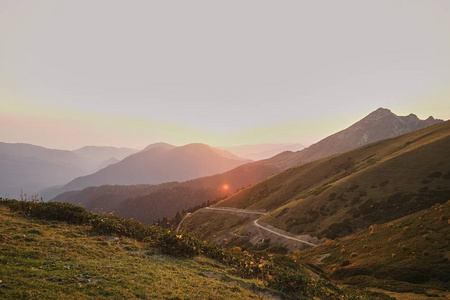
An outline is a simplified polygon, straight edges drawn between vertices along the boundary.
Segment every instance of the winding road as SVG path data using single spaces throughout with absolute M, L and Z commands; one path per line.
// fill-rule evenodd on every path
M 271 233 L 275 234 L 284 238 L 300 242 L 314 247 L 317 246 L 317 245 L 300 239 L 283 234 L 277 232 L 261 225 L 257 223 L 259 219 L 257 219 L 253 221 L 254 225 L 258 227 Z M 279 228 L 278 230 L 280 230 Z
M 259 211 L 242 209 L 234 208 L 222 207 L 224 208 L 218 207 L 205 207 L 204 210 L 209 210 L 222 211 L 238 213 L 255 214 L 260 215 L 264 215 L 267 213 Z
M 260 215 L 262 216 L 268 214 L 260 211 L 241 209 L 236 208 L 220 207 L 206 207 L 199 210 L 197 212 L 206 211 L 217 211 L 221 212 L 240 213 L 256 215 Z M 312 246 L 317 246 L 317 245 L 288 235 L 287 236 L 288 232 L 285 234 L 277 232 L 258 223 L 259 218 L 255 220 L 254 219 L 253 224 L 257 227 L 284 238 L 292 240 Z M 182 219 L 177 227 L 176 232 L 178 232 L 182 224 L 187 217 L 191 216 L 190 212 Z M 278 229 L 277 230 L 285 232 L 284 230 Z

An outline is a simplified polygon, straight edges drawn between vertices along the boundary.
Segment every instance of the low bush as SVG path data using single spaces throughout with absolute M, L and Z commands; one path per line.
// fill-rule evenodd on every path
M 8 207 L 14 211 L 19 211 L 25 214 L 26 216 L 51 221 L 63 221 L 74 224 L 84 224 L 88 223 L 91 214 L 84 209 L 84 208 L 67 203 L 50 202 L 22 201 L 7 199 L 1 199 L 1 204 Z
M 154 240 L 153 246 L 159 247 L 163 253 L 170 255 L 182 257 L 192 257 L 200 255 L 202 253 L 201 244 L 199 241 L 188 236 L 181 234 L 177 234 L 171 231 L 167 231 L 157 239 Z

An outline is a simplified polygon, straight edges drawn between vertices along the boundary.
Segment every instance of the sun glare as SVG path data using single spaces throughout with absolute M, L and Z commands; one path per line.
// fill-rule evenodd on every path
M 223 184 L 222 187 L 223 190 L 229 190 L 230 186 L 227 184 Z

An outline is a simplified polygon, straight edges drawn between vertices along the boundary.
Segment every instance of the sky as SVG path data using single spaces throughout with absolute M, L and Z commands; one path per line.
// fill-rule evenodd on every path
M 382 1 L 263 1 L 209 1 L 117 1 L 113 0 L 39 1 L 1 0 L 0 5 L 0 141 L 29 143 L 57 149 L 74 149 L 89 145 L 128 147 L 140 149 L 151 143 L 166 142 L 178 145 L 200 142 L 216 146 L 268 143 L 295 143 L 310 144 L 349 126 L 379 107 L 389 108 L 398 115 L 416 114 L 422 119 L 432 116 L 446 120 L 450 119 L 450 1 Z

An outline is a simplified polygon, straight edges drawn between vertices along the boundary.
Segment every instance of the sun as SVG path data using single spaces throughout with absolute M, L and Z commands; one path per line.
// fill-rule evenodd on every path
M 222 187 L 223 190 L 229 190 L 230 186 L 227 184 L 223 184 Z

